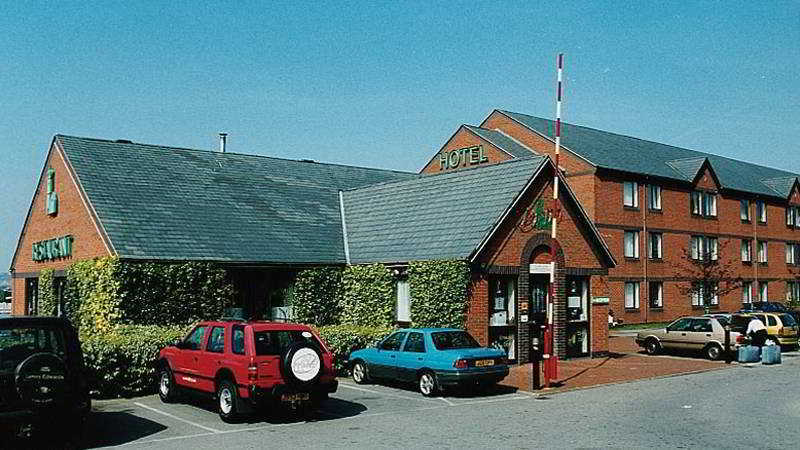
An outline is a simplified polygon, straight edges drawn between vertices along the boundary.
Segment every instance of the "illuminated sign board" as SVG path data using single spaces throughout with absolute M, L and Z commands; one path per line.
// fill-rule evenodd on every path
M 442 151 L 439 155 L 440 170 L 452 169 L 460 167 L 465 167 L 485 163 L 489 161 L 484 150 L 483 146 L 473 146 L 450 151 Z
M 62 237 L 41 241 L 34 243 L 32 247 L 32 257 L 33 261 L 46 261 L 70 257 L 72 254 L 74 239 L 72 236 L 68 235 Z

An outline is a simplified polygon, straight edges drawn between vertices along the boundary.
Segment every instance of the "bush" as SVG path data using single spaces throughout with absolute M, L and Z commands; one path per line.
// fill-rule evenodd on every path
M 65 290 L 65 315 L 80 329 L 93 329 L 103 333 L 122 323 L 142 325 L 164 325 L 189 324 L 200 320 L 220 318 L 224 308 L 233 303 L 234 293 L 232 286 L 227 280 L 225 271 L 214 264 L 201 262 L 171 263 L 146 263 L 121 261 L 113 256 L 75 262 L 67 270 L 67 284 Z
M 339 304 L 341 292 L 342 269 L 337 267 L 320 267 L 300 271 L 297 276 L 290 305 L 292 307 L 293 321 L 320 326 L 339 324 L 340 314 L 341 309 Z
M 345 364 L 353 351 L 370 347 L 377 341 L 391 333 L 394 329 L 387 327 L 370 327 L 351 325 L 336 325 L 332 326 L 317 327 L 317 331 L 335 357 L 335 368 L 338 374 L 342 375 L 346 375 Z
M 342 323 L 365 326 L 378 327 L 385 327 L 392 326 L 395 322 L 395 281 L 388 269 L 382 264 L 348 266 L 344 271 L 342 277 L 342 295 L 340 303 Z
M 160 349 L 172 343 L 186 333 L 188 329 L 182 326 L 161 327 L 157 326 L 138 326 L 124 325 L 102 333 L 82 333 L 81 340 L 84 360 L 89 372 L 90 389 L 98 396 L 103 398 L 126 397 L 151 393 L 155 391 L 156 362 Z
M 412 261 L 407 270 L 409 283 L 411 302 L 411 319 L 414 327 L 445 327 L 464 328 L 469 299 L 468 288 L 470 272 L 468 264 L 464 261 L 456 260 Z
M 54 269 L 42 269 L 39 274 L 38 287 L 39 294 L 38 303 L 38 315 L 43 316 L 53 316 L 57 314 L 57 302 L 54 281 Z

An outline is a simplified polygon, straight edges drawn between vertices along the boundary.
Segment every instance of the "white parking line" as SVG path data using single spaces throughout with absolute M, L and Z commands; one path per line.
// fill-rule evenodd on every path
M 443 401 L 449 405 L 452 406 L 456 406 L 456 403 L 453 402 L 443 397 L 439 397 L 439 399 Z
M 219 433 L 222 431 L 206 426 L 178 417 L 174 415 L 157 409 L 143 404 L 138 402 L 134 402 L 135 405 L 178 421 L 200 428 L 213 433 Z
M 410 400 L 414 400 L 426 402 L 434 402 L 436 401 L 425 398 L 405 396 L 400 395 L 391 393 L 367 389 L 352 385 L 348 383 L 344 383 L 340 382 L 339 386 L 354 390 L 370 393 L 378 395 L 388 396 Z

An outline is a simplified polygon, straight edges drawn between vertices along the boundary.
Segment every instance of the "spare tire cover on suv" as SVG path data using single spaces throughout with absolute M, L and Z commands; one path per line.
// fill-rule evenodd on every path
M 38 353 L 28 357 L 17 366 L 15 372 L 15 384 L 18 395 L 22 401 L 32 407 L 46 407 L 61 403 L 68 388 L 66 364 L 60 357 L 52 353 Z
M 323 364 L 321 353 L 317 347 L 304 342 L 295 342 L 288 347 L 285 354 L 282 359 L 282 372 L 287 383 L 297 386 L 305 386 L 314 384 L 322 374 Z

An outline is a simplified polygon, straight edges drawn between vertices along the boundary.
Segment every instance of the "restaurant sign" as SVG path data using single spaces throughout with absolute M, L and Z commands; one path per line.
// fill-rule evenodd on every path
M 439 153 L 440 170 L 452 169 L 464 166 L 464 167 L 474 165 L 485 163 L 489 161 L 482 145 L 448 151 L 443 151 Z
M 34 243 L 32 247 L 32 257 L 33 261 L 46 261 L 69 257 L 72 256 L 74 238 L 70 235 L 42 241 Z

